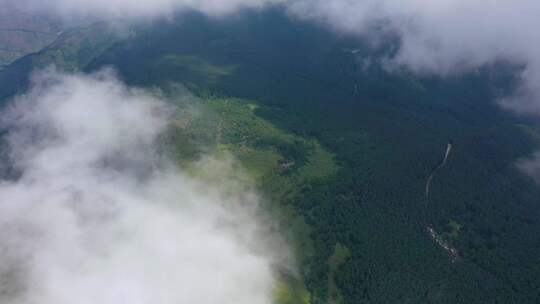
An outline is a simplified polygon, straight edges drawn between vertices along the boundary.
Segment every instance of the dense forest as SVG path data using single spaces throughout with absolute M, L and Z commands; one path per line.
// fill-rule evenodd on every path
M 99 36 L 100 28 L 87 28 L 40 52 L 21 59 L 0 72 L 0 96 L 7 97 L 25 87 L 29 71 L 56 62 L 60 56 L 68 69 L 91 72 L 112 65 L 124 81 L 136 86 L 166 88 L 175 83 L 181 83 L 201 99 L 209 114 L 190 131 L 178 130 L 170 136 L 182 155 L 197 156 L 197 150 L 186 150 L 186 141 L 193 146 L 201 142 L 223 145 L 254 171 L 262 191 L 275 203 L 285 226 L 291 227 L 301 265 L 301 273 L 312 303 L 540 303 L 540 187 L 516 168 L 516 161 L 531 154 L 539 147 L 535 125 L 500 109 L 494 100 L 512 92 L 516 67 L 501 63 L 468 74 L 444 78 L 411 76 L 407 71 L 387 72 L 378 63 L 398 42 L 389 37 L 388 44 L 375 48 L 365 44 L 357 37 L 339 35 L 311 24 L 292 21 L 278 9 L 264 12 L 250 13 L 228 20 L 214 20 L 192 14 L 155 24 L 135 26 L 132 35 L 116 41 Z M 450 141 L 454 148 L 445 166 L 439 170 L 433 180 L 429 197 L 425 195 L 426 180 L 440 162 Z M 239 149 L 240 144 L 250 149 Z

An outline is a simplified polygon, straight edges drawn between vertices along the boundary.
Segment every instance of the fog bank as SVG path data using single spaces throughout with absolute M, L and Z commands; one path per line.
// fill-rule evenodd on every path
M 447 75 L 471 71 L 488 64 L 504 61 L 523 66 L 521 86 L 513 97 L 499 101 L 506 108 L 522 113 L 540 114 L 540 36 L 536 33 L 540 25 L 540 2 L 535 0 L 500 1 L 494 0 L 439 0 L 435 1 L 415 0 L 46 0 L 0 0 L 0 6 L 5 8 L 16 7 L 24 11 L 45 12 L 73 19 L 92 16 L 100 19 L 141 20 L 170 16 L 179 11 L 197 11 L 211 16 L 224 18 L 239 11 L 247 9 L 262 9 L 275 5 L 283 7 L 292 17 L 321 23 L 340 32 L 346 32 L 361 36 L 365 39 L 376 41 L 390 33 L 398 37 L 401 41 L 396 53 L 385 59 L 386 66 L 392 69 L 403 67 L 411 71 L 422 74 Z
M 249 186 L 231 188 L 227 181 L 215 180 L 211 182 L 191 177 L 179 171 L 158 148 L 161 135 L 175 116 L 175 110 L 154 94 L 124 86 L 109 70 L 90 75 L 68 75 L 49 70 L 37 74 L 28 93 L 15 98 L 11 105 L 0 117 L 3 127 L 8 128 L 9 159 L 21 174 L 18 179 L 0 181 L 0 302 L 15 304 L 107 304 L 247 303 L 272 303 L 275 269 L 281 249 L 263 219 L 257 215 L 258 196 Z M 228 163 L 216 160 L 199 164 L 209 170 L 218 163 L 220 170 L 228 170 Z

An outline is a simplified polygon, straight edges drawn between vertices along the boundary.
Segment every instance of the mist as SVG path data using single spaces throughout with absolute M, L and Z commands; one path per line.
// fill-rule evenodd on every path
M 204 158 L 196 165 L 200 172 L 219 170 L 221 178 L 208 179 L 183 173 L 160 147 L 163 134 L 173 120 L 180 119 L 177 111 L 158 94 L 124 86 L 109 69 L 90 75 L 64 74 L 51 69 L 35 74 L 28 92 L 15 98 L 0 117 L 2 127 L 8 129 L 7 140 L 9 162 L 18 173 L 15 178 L 3 179 L 0 184 L 0 302 L 15 304 L 40 304 L 197 303 L 272 303 L 277 267 L 285 266 L 283 257 L 287 250 L 260 212 L 260 197 L 244 178 L 240 181 L 225 175 L 235 161 Z
M 126 21 L 130 19 L 149 19 L 168 16 L 179 11 L 198 11 L 205 14 L 213 16 L 222 16 L 234 13 L 243 9 L 261 9 L 271 4 L 284 2 L 284 0 L 143 0 L 139 1 L 133 0 L 50 0 L 46 1 L 34 0 L 0 0 L 2 6 L 10 6 L 22 10 L 32 12 L 46 12 L 55 14 L 63 17 L 82 16 L 93 16 L 101 19 L 120 18 Z
M 504 107 L 522 114 L 540 115 L 540 36 L 535 32 L 540 26 L 540 2 L 533 0 L 502 1 L 490 0 L 442 0 L 434 1 L 412 0 L 150 0 L 50 0 L 0 0 L 1 7 L 17 7 L 22 10 L 38 12 L 43 11 L 61 16 L 92 16 L 102 18 L 133 20 L 149 19 L 169 16 L 179 11 L 197 11 L 213 17 L 224 17 L 248 9 L 262 9 L 272 6 L 281 6 L 291 17 L 320 23 L 337 31 L 353 34 L 369 41 L 378 41 L 390 33 L 399 37 L 400 42 L 396 53 L 384 60 L 386 67 L 390 70 L 404 68 L 416 73 L 443 76 L 469 72 L 486 65 L 503 61 L 524 67 L 520 74 L 521 84 L 514 95 L 498 102 Z
M 399 45 L 396 53 L 385 59 L 385 66 L 391 70 L 404 68 L 417 74 L 445 76 L 470 72 L 487 65 L 502 62 L 510 63 L 523 68 L 519 76 L 521 84 L 514 95 L 498 101 L 502 106 L 522 114 L 540 114 L 540 38 L 535 29 L 540 28 L 540 2 L 532 0 L 504 1 L 488 0 L 475 0 L 471 1 L 455 0 L 424 1 L 420 0 L 363 0 L 359 1 L 351 0 L 299 0 L 290 2 L 289 10 L 297 17 L 325 24 L 337 31 L 358 35 L 363 39 L 377 42 L 381 37 L 390 33 L 399 37 Z

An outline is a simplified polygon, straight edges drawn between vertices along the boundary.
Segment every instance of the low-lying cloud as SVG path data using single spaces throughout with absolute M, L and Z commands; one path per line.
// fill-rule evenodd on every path
M 0 0 L 22 10 L 38 12 L 39 11 L 45 11 L 63 16 L 92 16 L 102 18 L 152 18 L 169 15 L 181 10 L 193 10 L 214 16 L 220 16 L 232 13 L 242 9 L 253 9 L 262 8 L 269 4 L 283 2 L 283 0 L 139 0 L 50 0 L 46 1 L 34 0 Z
M 210 181 L 191 177 L 178 170 L 159 149 L 162 134 L 176 114 L 173 108 L 154 94 L 124 86 L 109 70 L 90 75 L 67 75 L 50 70 L 37 74 L 28 93 L 15 98 L 11 105 L 1 116 L 3 127 L 8 129 L 9 160 L 19 173 L 17 177 L 0 181 L 0 302 L 16 304 L 41 304 L 196 303 L 273 303 L 274 273 L 280 248 L 257 211 L 259 198 L 248 186 L 241 187 L 219 179 Z M 216 160 L 214 164 L 204 162 L 199 165 L 210 171 L 217 162 L 222 172 L 231 166 Z
M 335 0 L 331 1 L 317 0 L 290 1 L 290 10 L 297 16 L 322 22 L 337 30 L 362 35 L 368 38 L 376 38 L 377 33 L 388 33 L 397 34 L 401 42 L 396 53 L 386 60 L 391 67 L 404 67 L 419 74 L 446 75 L 467 72 L 489 64 L 504 61 L 525 67 L 521 74 L 521 86 L 512 98 L 501 100 L 502 105 L 522 113 L 540 114 L 540 37 L 535 29 L 540 28 L 540 2 L 533 0 L 503 1 L 489 0 L 441 0 L 435 1 L 413 0 Z
M 214 16 L 223 16 L 245 9 L 260 9 L 273 5 L 280 5 L 296 18 L 312 20 L 325 24 L 337 30 L 360 35 L 377 40 L 380 33 L 397 35 L 401 42 L 397 52 L 385 61 L 391 67 L 404 67 L 417 73 L 445 75 L 469 71 L 494 62 L 505 61 L 524 66 L 521 76 L 521 86 L 512 98 L 500 101 L 502 105 L 522 113 L 540 114 L 540 36 L 536 33 L 540 25 L 540 2 L 535 0 L 500 1 L 494 0 L 439 0 L 435 1 L 415 0 L 47 0 L 0 0 L 6 8 L 8 3 L 26 10 L 42 10 L 66 16 L 81 15 L 97 16 L 101 18 L 125 18 L 144 19 L 166 16 L 180 10 L 193 10 Z

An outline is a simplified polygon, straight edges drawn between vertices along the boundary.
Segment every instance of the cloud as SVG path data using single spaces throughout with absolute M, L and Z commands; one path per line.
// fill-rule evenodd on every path
M 281 241 L 271 233 L 266 221 L 257 215 L 259 197 L 247 184 L 241 187 L 225 178 L 208 180 L 188 176 L 177 169 L 159 149 L 161 136 L 176 114 L 174 109 L 155 94 L 124 86 L 109 70 L 90 75 L 68 75 L 49 70 L 37 74 L 28 93 L 15 98 L 11 105 L 0 117 L 3 127 L 10 129 L 7 137 L 9 159 L 20 174 L 17 178 L 0 181 L 0 302 L 16 304 L 41 303 L 45 304 L 190 303 L 272 303 L 275 267 L 280 262 Z M 231 162 L 212 160 L 199 163 L 200 171 L 216 169 L 223 174 L 232 168 Z
M 495 0 L 439 0 L 435 1 L 417 0 L 91 0 L 0 0 L 23 8 L 43 10 L 64 15 L 90 15 L 103 17 L 144 19 L 165 16 L 180 10 L 195 10 L 213 16 L 225 16 L 243 9 L 260 9 L 273 5 L 282 6 L 292 17 L 321 23 L 337 31 L 357 35 L 365 41 L 380 41 L 390 34 L 400 40 L 395 53 L 381 61 L 390 71 L 404 68 L 417 74 L 447 76 L 473 71 L 484 66 L 502 62 L 509 63 L 521 68 L 516 76 L 520 81 L 512 95 L 496 100 L 504 108 L 522 114 L 540 116 L 540 35 L 536 32 L 540 25 L 540 1 L 534 0 L 501 1 Z
M 522 69 L 516 72 L 520 83 L 512 94 L 495 101 L 505 109 L 521 114 L 540 116 L 540 36 L 537 31 L 540 27 L 540 1 L 532 0 L 501 1 L 493 0 L 338 0 L 331 1 L 317 0 L 294 0 L 289 9 L 297 17 L 325 24 L 335 30 L 361 36 L 365 40 L 376 40 L 389 33 L 397 36 L 400 42 L 397 52 L 384 60 L 386 66 L 391 69 L 404 68 L 417 74 L 445 76 L 469 72 L 485 66 L 502 62 L 512 64 Z M 540 153 L 536 153 L 531 158 L 517 162 L 519 168 L 540 183 Z
M 36 0 L 0 0 L 14 7 L 28 11 L 44 11 L 65 16 L 91 16 L 103 18 L 151 18 L 170 15 L 176 11 L 189 10 L 199 11 L 208 15 L 219 16 L 232 13 L 242 9 L 253 9 L 262 8 L 269 4 L 282 2 L 285 0 L 50 0 L 46 1 Z
M 281 5 L 294 17 L 322 23 L 335 29 L 376 39 L 379 33 L 393 33 L 400 38 L 401 44 L 396 54 L 386 60 L 390 67 L 402 66 L 418 73 L 444 75 L 459 73 L 500 61 L 507 61 L 523 66 L 521 87 L 513 98 L 500 101 L 504 106 L 522 113 L 540 113 L 540 36 L 535 32 L 540 26 L 540 2 L 533 0 L 501 1 L 493 0 L 439 0 L 435 1 L 415 0 L 47 0 L 0 0 L 27 10 L 44 10 L 66 16 L 83 15 L 118 18 L 153 18 L 170 14 L 180 10 L 195 10 L 213 16 L 223 16 L 244 9 L 260 9 L 272 5 Z
M 540 152 L 536 152 L 531 156 L 527 158 L 522 159 L 517 162 L 517 167 L 523 172 L 532 178 L 538 183 L 540 183 Z
M 314 0 L 291 1 L 290 11 L 297 16 L 322 22 L 337 30 L 362 35 L 373 35 L 373 29 L 377 28 L 379 32 L 397 34 L 401 42 L 397 53 L 387 61 L 392 66 L 401 66 L 422 74 L 446 75 L 465 72 L 500 61 L 507 61 L 525 67 L 521 75 L 521 87 L 513 98 L 502 101 L 503 105 L 519 112 L 540 114 L 540 38 L 535 29 L 540 27 L 540 2 L 532 0 L 505 1 L 487 0 L 441 0 L 435 1 L 413 0 L 362 0 L 336 0 L 332 1 Z

